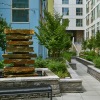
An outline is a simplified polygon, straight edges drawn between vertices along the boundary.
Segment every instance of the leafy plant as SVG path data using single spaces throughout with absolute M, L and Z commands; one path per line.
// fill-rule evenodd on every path
M 93 61 L 95 65 L 95 67 L 100 68 L 100 57 L 98 57 L 93 60 Z
M 62 56 L 65 57 L 63 58 L 70 62 L 71 61 L 71 57 L 76 55 L 76 53 L 74 52 L 62 52 Z
M 39 30 L 39 34 L 35 32 L 35 33 L 39 40 L 41 45 L 43 45 L 48 49 L 49 55 L 47 56 L 52 57 L 56 58 L 54 57 L 59 57 L 63 49 L 67 48 L 68 50 L 70 42 L 70 38 L 69 34 L 67 34 L 65 30 L 69 23 L 69 20 L 67 19 L 66 18 L 62 24 L 61 25 L 61 21 L 63 17 L 64 16 L 61 16 L 57 13 L 56 13 L 53 15 L 50 13 L 46 11 L 44 11 L 44 18 L 43 20 L 39 22 L 39 26 L 36 28 Z M 68 45 L 68 48 L 67 46 Z
M 39 68 L 45 68 L 47 64 L 46 60 L 45 60 L 40 57 L 38 57 L 35 61 L 34 67 Z
M 49 69 L 55 73 L 57 75 L 62 78 L 63 76 L 63 78 L 69 76 L 69 74 L 67 70 L 67 66 L 65 65 L 66 64 L 60 61 L 59 63 L 59 61 L 51 60 L 50 61 L 47 65 Z
M 0 62 L 0 69 L 4 68 L 4 61 L 2 59 Z
M 81 57 L 87 60 L 92 61 L 94 60 L 92 59 L 94 59 L 98 56 L 96 52 L 94 51 L 85 51 L 87 52 L 82 52 L 80 53 L 80 57 Z
M 87 48 L 87 40 L 84 40 L 82 43 L 82 49 L 85 51 Z
M 10 28 L 10 25 L 8 25 L 5 19 L 1 17 L 0 18 L 0 46 L 3 52 L 4 51 L 5 53 L 6 45 L 6 40 L 4 32 L 5 27 L 6 28 Z
M 91 51 L 92 49 L 95 50 L 96 46 L 96 42 L 94 41 L 96 41 L 95 37 L 90 37 L 92 38 L 88 40 L 87 46 Z

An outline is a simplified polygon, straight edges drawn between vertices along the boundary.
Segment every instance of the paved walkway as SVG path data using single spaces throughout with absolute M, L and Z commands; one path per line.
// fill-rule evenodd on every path
M 100 82 L 93 77 L 89 74 L 88 75 L 87 70 L 86 66 L 85 66 L 77 61 L 73 59 L 72 62 L 76 63 L 77 67 L 77 70 L 76 71 L 79 76 L 82 80 L 83 87 L 84 91 L 83 93 L 63 93 L 62 92 L 61 97 L 53 97 L 53 100 L 100 100 Z M 48 98 L 37 98 L 35 99 L 34 97 L 34 100 L 51 100 Z

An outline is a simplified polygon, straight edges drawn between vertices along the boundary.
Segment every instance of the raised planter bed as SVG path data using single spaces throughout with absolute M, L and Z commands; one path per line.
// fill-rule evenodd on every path
M 67 92 L 82 92 L 82 81 L 78 76 L 74 70 L 70 67 L 69 66 L 68 70 L 71 76 L 71 78 L 67 78 L 69 77 L 62 79 L 61 79 L 47 68 L 36 68 L 35 71 L 40 73 L 40 75 L 42 70 L 42 75 L 44 76 L 39 75 L 41 76 L 31 77 L 21 77 L 5 78 L 0 78 L 0 88 L 9 87 L 26 87 L 42 83 L 49 84 L 52 86 L 53 94 L 53 96 L 59 96 L 60 94 L 60 93 L 64 92 L 62 93 Z M 16 95 L 12 96 L 0 96 L 0 99 L 5 98 L 5 99 L 12 98 L 16 99 L 20 98 L 23 99 L 21 98 L 26 98 L 26 95 L 20 95 L 20 97 Z M 33 98 L 37 95 L 32 94 L 28 94 L 28 97 L 31 97 L 28 99 Z
M 60 79 L 60 88 L 61 92 L 83 92 L 82 89 L 82 81 L 77 74 L 71 67 L 69 63 L 69 62 L 66 61 L 66 63 L 68 66 L 68 71 L 70 74 L 71 78 Z
M 94 65 L 94 63 L 85 59 L 79 57 L 75 57 L 77 58 L 75 59 L 81 63 L 86 66 L 89 65 Z
M 97 68 L 92 65 L 88 65 L 88 67 L 87 72 L 93 76 L 100 81 L 100 69 Z
M 79 57 L 76 57 L 76 60 L 85 65 L 86 67 L 87 65 L 87 72 L 94 77 L 100 81 L 100 69 L 96 68 L 94 64 L 94 63 Z

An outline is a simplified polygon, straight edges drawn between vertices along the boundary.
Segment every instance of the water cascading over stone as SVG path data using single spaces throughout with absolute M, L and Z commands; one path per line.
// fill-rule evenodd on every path
M 33 44 L 33 41 L 29 41 L 32 39 L 32 34 L 33 36 L 34 32 L 33 30 L 19 29 L 11 30 L 13 29 L 5 29 L 4 33 L 6 34 L 7 45 L 6 50 L 6 54 L 3 54 L 4 59 L 4 63 L 6 64 L 10 64 L 13 66 L 5 67 L 4 70 L 4 77 L 21 77 L 34 76 L 34 70 L 35 70 L 33 66 L 35 65 L 33 65 L 35 61 L 35 59 L 33 58 L 37 57 L 35 56 L 37 55 L 30 52 L 34 52 L 33 47 L 30 46 Z

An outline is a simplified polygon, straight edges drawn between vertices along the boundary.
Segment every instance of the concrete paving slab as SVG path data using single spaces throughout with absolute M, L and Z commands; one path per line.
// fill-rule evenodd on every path
M 67 97 L 69 96 L 63 96 L 63 100 L 84 100 L 80 97 L 73 96 Z
M 83 100 L 100 100 L 100 96 L 82 96 Z
M 98 96 L 100 94 L 98 92 L 94 91 L 85 91 L 84 93 L 80 93 L 81 96 Z

